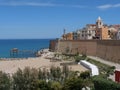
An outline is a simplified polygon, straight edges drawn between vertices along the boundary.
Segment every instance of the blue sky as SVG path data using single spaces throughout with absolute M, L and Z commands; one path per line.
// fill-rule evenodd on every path
M 105 24 L 120 24 L 120 1 L 118 0 L 0 0 L 0 39 L 20 39 L 20 38 L 24 39 L 35 38 L 56 38 L 60 37 L 63 33 L 63 29 L 66 28 L 67 32 L 71 32 L 83 27 L 87 24 L 93 24 L 97 21 L 95 20 L 100 16 Z

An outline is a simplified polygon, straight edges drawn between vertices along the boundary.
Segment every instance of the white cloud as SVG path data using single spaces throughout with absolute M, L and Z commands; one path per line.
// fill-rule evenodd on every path
M 106 5 L 99 6 L 96 8 L 103 9 L 107 9 L 112 7 L 112 5 L 108 4 Z
M 111 8 L 115 8 L 120 7 L 120 4 L 107 4 L 103 5 L 96 7 L 102 10 L 105 10 Z
M 48 3 L 43 3 L 31 2 L 8 2 L 4 3 L 0 3 L 0 6 L 50 6 L 48 7 L 56 6 L 56 4 Z
M 116 5 L 113 6 L 115 7 L 120 7 L 120 4 L 116 4 Z
M 67 7 L 80 8 L 84 8 L 87 6 L 79 5 L 72 5 L 58 4 L 47 2 L 42 3 L 44 2 L 29 2 L 31 1 L 23 2 L 18 2 L 12 1 L 14 2 L 0 2 L 0 6 L 33 6 L 46 7 Z

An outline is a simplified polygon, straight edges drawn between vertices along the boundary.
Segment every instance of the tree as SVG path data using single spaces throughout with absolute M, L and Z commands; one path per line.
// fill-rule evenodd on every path
M 51 79 L 54 80 L 55 80 L 56 76 L 56 68 L 53 66 L 52 65 L 50 69 Z
M 41 80 L 43 79 L 43 74 L 41 69 L 39 67 L 38 74 L 38 79 L 42 79 Z
M 85 79 L 90 78 L 90 71 L 87 71 L 80 73 L 80 78 Z
M 76 56 L 75 58 L 75 62 L 79 62 L 81 60 L 81 56 Z
M 51 89 L 52 90 L 62 90 L 62 85 L 58 82 L 52 82 Z
M 81 55 L 83 56 L 76 55 L 75 58 L 75 62 L 79 62 L 81 60 L 85 60 L 87 56 L 86 55 L 86 54 Z
M 62 72 L 65 80 L 66 78 L 67 80 L 67 78 L 69 74 L 69 69 L 67 65 L 63 65 L 63 72 Z
M 45 80 L 39 80 L 38 83 L 38 88 L 41 90 L 50 90 L 50 88 L 48 84 Z
M 13 75 L 13 86 L 14 90 L 32 90 L 36 89 L 36 86 L 38 78 L 38 71 L 37 70 L 33 68 L 31 69 L 28 67 L 27 67 L 22 71 L 21 69 L 17 69 L 19 70 L 14 74 Z
M 30 79 L 30 83 L 29 81 L 30 86 L 30 90 L 37 90 L 38 88 L 38 82 L 37 84 L 38 78 L 38 70 L 34 68 L 33 67 L 30 71 L 30 77 L 29 75 Z
M 11 83 L 10 82 L 10 76 L 5 73 L 4 74 L 1 70 L 0 72 L 0 90 L 9 90 L 10 88 Z
M 79 78 L 70 78 L 66 80 L 64 85 L 64 89 L 67 90 L 81 90 L 83 86 L 82 84 L 82 80 Z
M 24 84 L 24 82 L 23 73 L 21 69 L 18 69 L 16 73 L 14 73 L 12 77 L 13 79 L 13 89 L 16 90 L 23 90 Z
M 56 69 L 56 75 L 57 73 L 56 77 L 57 81 L 60 81 L 62 72 L 61 73 L 61 69 L 62 68 L 58 67 Z

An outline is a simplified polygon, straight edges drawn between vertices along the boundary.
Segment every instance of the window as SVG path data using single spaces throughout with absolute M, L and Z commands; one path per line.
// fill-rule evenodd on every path
M 91 34 L 87 34 L 90 36 L 91 36 Z
M 110 30 L 108 30 L 108 35 L 110 35 Z

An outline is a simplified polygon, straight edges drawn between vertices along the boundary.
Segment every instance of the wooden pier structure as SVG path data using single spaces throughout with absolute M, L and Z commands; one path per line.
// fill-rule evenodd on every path
M 26 57 L 36 57 L 36 55 L 38 51 L 28 50 L 19 50 L 18 48 L 14 48 L 10 50 L 10 57 L 13 58 L 20 58 L 23 57 L 21 58 Z

